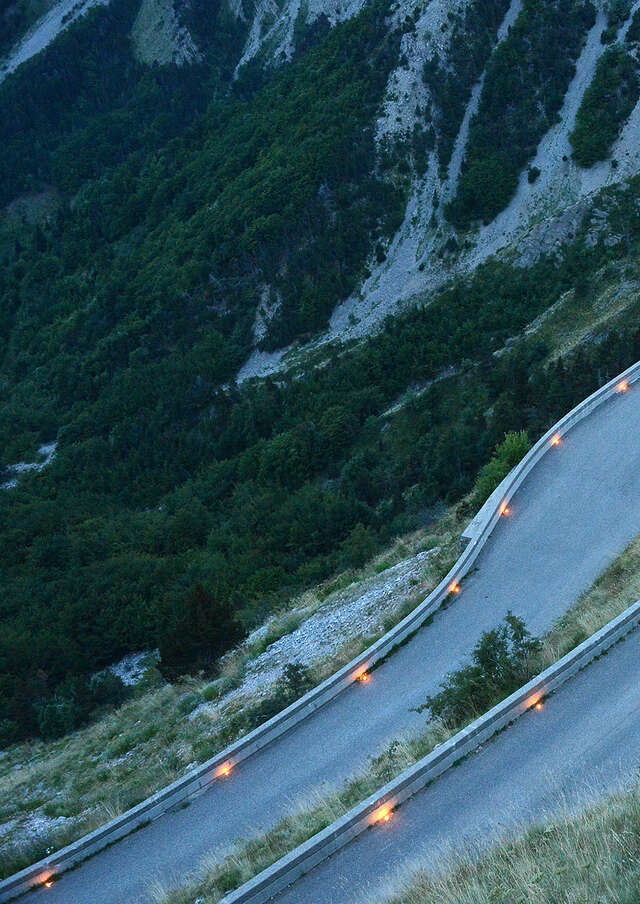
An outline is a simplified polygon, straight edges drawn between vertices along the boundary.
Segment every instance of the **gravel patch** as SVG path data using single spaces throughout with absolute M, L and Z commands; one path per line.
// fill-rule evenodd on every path
M 372 635 L 382 631 L 386 620 L 394 616 L 411 597 L 420 590 L 429 575 L 431 561 L 439 546 L 411 557 L 378 574 L 333 593 L 323 605 L 302 622 L 300 626 L 271 644 L 266 651 L 247 664 L 242 684 L 214 703 L 200 705 L 189 715 L 190 720 L 201 714 L 220 711 L 225 705 L 238 698 L 265 695 L 279 679 L 287 663 L 300 662 L 310 666 L 331 659 L 351 640 Z M 270 630 L 269 620 L 246 639 L 248 644 L 263 637 Z M 303 613 L 308 610 L 300 609 L 292 611 Z

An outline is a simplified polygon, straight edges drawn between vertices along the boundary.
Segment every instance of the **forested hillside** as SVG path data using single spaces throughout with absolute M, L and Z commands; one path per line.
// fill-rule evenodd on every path
M 610 158 L 639 98 L 634 22 L 626 8 L 618 26 L 590 1 L 525 0 L 521 8 L 504 0 L 435 0 L 411 7 L 375 0 L 345 18 L 297 15 L 288 58 L 266 41 L 249 55 L 257 8 L 215 0 L 179 0 L 172 9 L 199 51 L 189 64 L 146 65 L 131 38 L 141 0 L 115 0 L 94 8 L 0 84 L 0 469 L 33 459 L 41 444 L 58 442 L 52 463 L 0 490 L 0 743 L 40 732 L 57 735 L 82 722 L 111 692 L 90 682 L 91 673 L 131 650 L 160 646 L 166 676 L 207 665 L 285 598 L 340 568 L 361 563 L 395 535 L 425 523 L 434 504 L 462 498 L 506 430 L 527 428 L 532 438 L 592 388 L 638 356 L 638 334 L 628 324 L 571 357 L 571 382 L 544 342 L 501 356 L 505 346 L 570 293 L 587 299 L 591 280 L 610 266 L 633 268 L 640 231 L 640 184 L 635 177 L 588 200 L 575 226 L 522 262 L 517 251 L 469 266 L 464 256 L 483 244 L 482 228 L 509 204 L 545 133 L 554 127 L 583 54 L 598 27 L 606 38 L 571 130 L 574 172 Z M 342 302 L 366 305 L 371 275 L 396 266 L 404 282 L 401 238 L 408 220 L 419 251 L 409 263 L 422 282 L 409 307 L 360 340 L 323 343 L 332 312 Z M 296 341 L 301 349 L 294 370 L 237 385 L 236 374 L 256 347 L 272 352 Z M 458 192 L 443 206 L 456 164 L 462 159 Z M 388 410 L 412 388 L 416 398 L 392 418 Z M 469 139 L 461 150 L 458 136 L 465 121 Z M 414 79 L 400 97 L 402 78 Z

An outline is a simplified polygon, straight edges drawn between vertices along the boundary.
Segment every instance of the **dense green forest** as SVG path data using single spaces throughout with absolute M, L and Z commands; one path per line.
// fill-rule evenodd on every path
M 577 117 L 575 127 L 570 137 L 574 158 L 580 166 L 589 167 L 609 157 L 612 146 L 640 97 L 640 77 L 638 73 L 638 63 L 635 55 L 621 47 L 612 47 L 607 50 L 599 60 L 594 78 L 584 95 Z
M 466 227 L 474 220 L 491 221 L 505 208 L 516 191 L 520 172 L 535 153 L 540 140 L 556 120 L 569 84 L 575 72 L 575 63 L 583 46 L 587 32 L 595 24 L 595 8 L 590 0 L 524 0 L 523 9 L 509 35 L 496 50 L 488 64 L 478 111 L 471 123 L 467 152 L 456 197 L 448 209 L 448 215 L 457 227 Z
M 260 527 L 250 519 L 251 482 L 241 475 L 256 462 L 236 455 L 263 438 L 248 427 L 243 438 L 232 424 L 237 398 L 218 387 L 232 377 L 250 350 L 252 320 L 265 284 L 280 298 L 281 312 L 269 340 L 280 342 L 323 324 L 335 303 L 353 288 L 372 246 L 396 228 L 403 210 L 403 192 L 376 172 L 372 125 L 390 69 L 397 61 L 399 34 L 389 29 L 385 2 L 373 2 L 357 17 L 331 31 L 298 23 L 296 56 L 288 67 L 266 71 L 258 60 L 230 79 L 246 28 L 223 7 L 192 0 L 178 7 L 179 15 L 210 48 L 202 65 L 145 69 L 136 60 L 128 37 L 137 8 L 135 0 L 114 0 L 108 7 L 96 8 L 0 85 L 0 127 L 3 143 L 0 197 L 5 203 L 20 193 L 55 190 L 62 203 L 49 222 L 0 235 L 0 465 L 28 457 L 42 441 L 59 439 L 59 453 L 51 471 L 0 497 L 3 529 L 0 614 L 10 633 L 0 652 L 0 679 L 7 733 L 56 729 L 82 717 L 105 692 L 77 678 L 135 645 L 160 642 L 199 580 L 220 597 L 223 611 L 244 609 L 247 625 L 254 597 L 301 582 L 291 576 L 310 557 L 307 549 L 292 554 L 285 537 L 268 535 L 265 545 L 277 549 L 263 559 L 242 544 Z M 323 538 L 308 542 L 329 549 L 333 521 L 346 520 L 347 532 L 359 521 L 340 500 L 324 514 Z M 200 499 L 189 484 L 208 463 L 212 483 Z M 269 480 L 255 501 L 264 509 L 280 491 Z M 206 567 L 187 564 L 204 543 Z M 140 525 L 151 526 L 152 543 L 138 543 Z M 226 645 L 237 635 L 220 620 Z M 306 505 L 306 498 L 289 501 L 290 510 Z M 238 560 L 227 576 L 226 558 Z M 82 702 L 67 706 L 70 694 Z
M 426 307 L 389 321 L 381 334 L 351 348 L 327 350 L 328 364 L 295 379 L 285 376 L 239 387 L 219 387 L 201 377 L 202 363 L 185 351 L 160 368 L 139 360 L 94 402 L 79 407 L 60 430 L 58 456 L 45 472 L 25 479 L 20 489 L 0 495 L 0 566 L 3 574 L 1 664 L 5 733 L 37 732 L 45 715 L 51 723 L 51 700 L 62 708 L 72 674 L 85 674 L 128 650 L 159 643 L 187 629 L 190 616 L 212 646 L 212 624 L 203 621 L 202 598 L 207 598 L 221 625 L 239 623 L 226 640 L 257 623 L 280 599 L 342 567 L 359 564 L 396 534 L 422 524 L 436 501 L 457 499 L 472 487 L 476 474 L 506 431 L 526 428 L 532 438 L 587 393 L 639 356 L 640 332 L 611 336 L 548 371 L 539 365 L 546 349 L 531 343 L 497 359 L 492 353 L 573 285 L 588 286 L 589 274 L 626 247 L 585 249 L 580 238 L 559 260 L 544 259 L 527 271 L 492 262 L 480 269 L 469 283 L 450 287 Z M 617 200 L 611 228 L 631 241 L 640 236 L 639 183 Z M 411 385 L 425 388 L 395 416 L 384 412 Z M 461 373 L 429 387 L 427 383 L 451 366 Z

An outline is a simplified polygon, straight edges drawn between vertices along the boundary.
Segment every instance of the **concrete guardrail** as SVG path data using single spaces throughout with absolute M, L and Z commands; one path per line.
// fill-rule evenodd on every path
M 392 811 L 501 729 L 538 704 L 542 699 L 640 624 L 640 600 L 594 635 L 499 704 L 429 754 L 335 822 L 247 882 L 221 899 L 220 904 L 264 904 L 284 889 L 361 833 L 383 820 L 391 818 Z
M 185 801 L 204 791 L 219 777 L 228 773 L 235 765 L 270 743 L 336 696 L 409 637 L 446 601 L 460 590 L 459 582 L 469 571 L 502 515 L 504 508 L 532 469 L 561 439 L 569 430 L 608 399 L 625 392 L 640 376 L 639 361 L 590 396 L 559 421 L 539 440 L 492 494 L 464 533 L 462 539 L 466 546 L 452 569 L 426 599 L 392 629 L 360 655 L 280 713 L 187 774 L 113 820 L 46 858 L 0 882 L 0 902 L 8 901 L 73 866 Z

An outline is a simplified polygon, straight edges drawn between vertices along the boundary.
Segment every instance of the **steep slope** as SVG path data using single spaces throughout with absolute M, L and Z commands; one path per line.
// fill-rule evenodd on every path
M 638 245 L 637 158 L 631 150 L 637 105 L 611 145 L 618 167 L 603 161 L 584 171 L 571 160 L 570 136 L 604 48 L 605 13 L 580 0 L 555 36 L 554 57 L 567 57 L 550 80 L 542 64 L 546 33 L 566 14 L 565 0 L 545 1 L 543 19 L 532 17 L 528 0 L 437 0 L 413 7 L 379 1 L 362 8 L 287 5 L 263 28 L 267 6 L 195 0 L 169 5 L 113 0 L 88 11 L 0 85 L 3 148 L 0 198 L 13 212 L 46 195 L 51 203 L 38 223 L 7 214 L 0 237 L 0 454 L 3 467 L 36 460 L 36 450 L 57 440 L 56 458 L 38 474 L 29 472 L 0 495 L 3 581 L 0 615 L 6 630 L 0 643 L 5 737 L 41 730 L 45 710 L 60 732 L 80 718 L 88 673 L 133 649 L 170 643 L 198 614 L 194 599 L 214 600 L 224 630 L 208 625 L 218 652 L 286 597 L 348 564 L 363 561 L 397 532 L 425 524 L 431 505 L 463 496 L 505 428 L 529 427 L 535 434 L 561 403 L 541 401 L 530 387 L 508 395 L 509 372 L 496 363 L 503 346 L 571 296 L 577 335 L 590 282 L 611 267 L 624 297 L 631 292 Z M 520 88 L 509 100 L 511 128 L 526 119 L 526 105 L 548 93 L 532 133 L 517 131 L 519 177 L 511 200 L 492 222 L 455 230 L 448 219 L 471 154 L 484 153 L 479 112 L 495 129 L 502 74 L 515 49 Z M 236 380 L 275 368 L 292 340 L 299 346 L 282 364 L 293 369 L 277 381 L 238 386 Z M 412 387 L 422 393 L 410 412 L 386 428 L 386 414 Z M 629 356 L 635 339 L 628 333 L 603 347 L 615 358 Z M 612 39 L 625 47 L 637 2 Z M 598 357 L 587 379 L 597 382 L 611 362 Z M 548 353 L 523 353 L 520 374 Z M 182 665 L 199 661 L 203 650 L 183 654 Z M 555 386 L 556 374 L 545 370 L 539 382 Z M 258 341 L 267 364 L 250 356 Z M 404 315 L 383 326 L 389 311 Z
M 487 224 L 477 226 L 468 234 L 457 235 L 442 213 L 447 204 L 455 198 L 466 154 L 471 123 L 477 115 L 484 87 L 485 71 L 473 87 L 443 179 L 437 152 L 432 150 L 424 180 L 414 180 L 403 223 L 387 249 L 385 261 L 371 264 L 371 273 L 357 293 L 334 309 L 329 329 L 311 347 L 340 338 L 358 338 L 378 329 L 386 316 L 430 294 L 453 277 L 471 272 L 482 262 L 497 254 L 526 265 L 544 253 L 553 253 L 567 236 L 578 232 L 586 208 L 584 202 L 606 186 L 616 184 L 640 171 L 640 157 L 635 143 L 640 107 L 637 103 L 611 148 L 610 158 L 585 170 L 572 159 L 571 135 L 586 91 L 593 80 L 598 62 L 608 46 L 601 40 L 607 24 L 607 16 L 601 7 L 576 63 L 575 73 L 567 89 L 557 121 L 543 137 L 527 169 L 521 171 L 516 191 L 505 209 Z M 287 363 L 286 349 L 275 354 L 256 351 L 239 372 L 240 380 L 273 372 Z M 391 74 L 385 103 L 389 112 L 381 122 L 383 135 L 405 133 L 414 123 L 396 120 L 396 89 L 405 70 L 396 70 Z M 521 2 L 513 0 L 500 27 L 497 40 L 500 47 L 523 11 Z M 415 72 L 426 57 L 423 46 L 415 47 L 405 41 L 402 48 L 411 61 L 408 69 Z M 634 2 L 614 41 L 622 47 L 639 4 Z M 414 99 L 404 90 L 405 110 L 414 110 Z M 422 102 L 429 105 L 429 95 L 423 86 Z M 534 181 L 530 181 L 528 171 L 538 173 Z M 435 12 L 437 4 L 433 2 L 427 11 Z M 443 9 L 441 19 L 449 13 Z
M 307 793 L 323 781 L 340 782 L 389 741 L 405 731 L 415 731 L 424 719 L 414 710 L 440 683 L 448 671 L 462 665 L 484 630 L 494 629 L 509 609 L 515 609 L 535 634 L 548 630 L 640 530 L 640 513 L 628 505 L 628 494 L 640 488 L 639 452 L 635 440 L 640 419 L 640 393 L 630 392 L 602 406 L 568 434 L 565 443 L 537 466 L 512 500 L 513 517 L 501 522 L 482 553 L 459 598 L 383 663 L 366 685 L 356 683 L 277 740 L 240 764 L 231 776 L 178 812 L 170 813 L 63 877 L 59 885 L 37 893 L 53 902 L 80 904 L 90 898 L 96 904 L 126 904 L 141 899 L 153 879 L 167 884 L 193 867 L 213 849 L 239 836 L 248 837 L 276 822 L 295 796 Z M 304 900 L 332 900 L 321 892 L 310 874 L 311 892 L 304 891 Z M 351 866 L 356 875 L 361 875 L 361 863 Z M 350 900 L 354 887 L 349 887 L 345 900 Z

